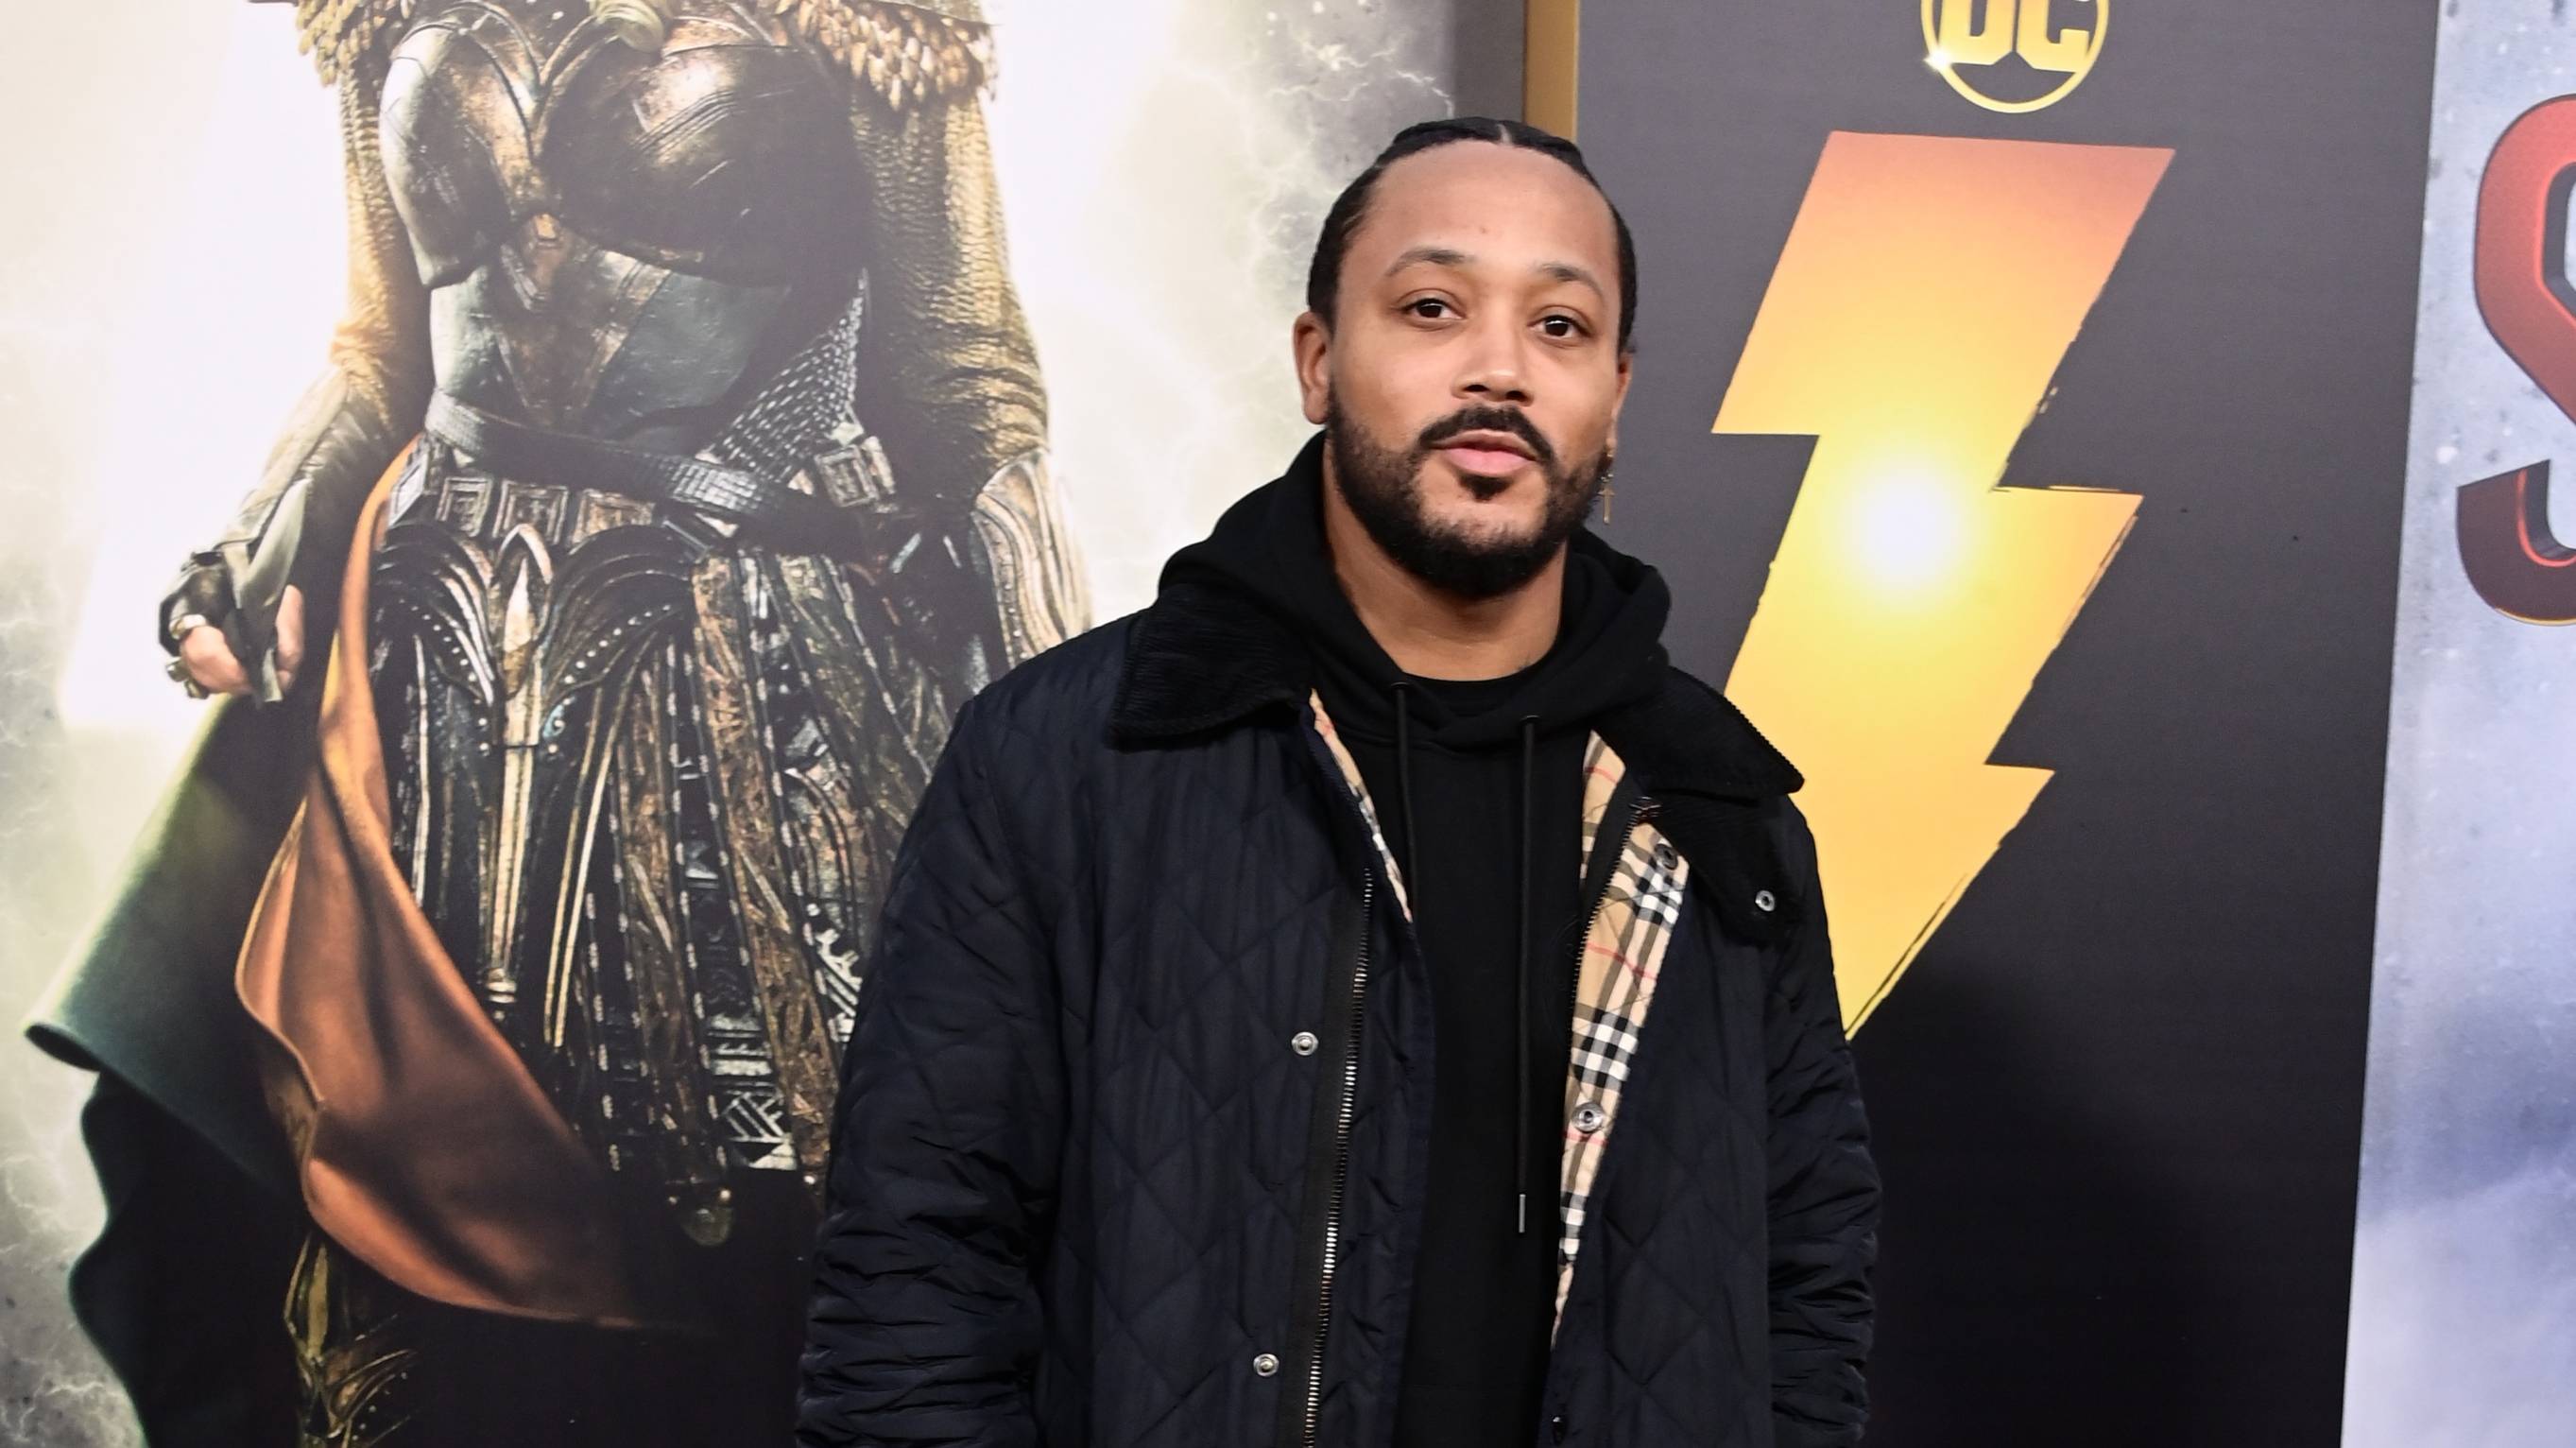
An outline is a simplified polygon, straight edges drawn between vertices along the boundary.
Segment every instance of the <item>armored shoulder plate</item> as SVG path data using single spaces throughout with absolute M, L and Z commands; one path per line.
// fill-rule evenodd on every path
M 895 110 L 972 95 L 988 83 L 992 74 L 990 31 L 973 0 L 737 0 L 743 10 L 771 12 Z M 422 0 L 295 0 L 299 47 L 313 56 L 324 83 L 331 84 L 362 67 L 398 37 L 419 8 Z M 665 0 L 677 9 L 691 0 Z
M 380 53 L 380 45 L 398 33 L 415 8 L 415 0 L 297 0 L 295 15 L 300 50 L 313 56 L 325 84 L 336 84 L 342 76 L 360 68 L 370 53 Z
M 973 5 L 964 3 L 883 3 L 879 0 L 786 0 L 779 8 L 802 35 L 839 61 L 853 77 L 898 111 L 931 100 L 950 100 L 974 94 L 988 84 L 992 71 L 990 32 Z

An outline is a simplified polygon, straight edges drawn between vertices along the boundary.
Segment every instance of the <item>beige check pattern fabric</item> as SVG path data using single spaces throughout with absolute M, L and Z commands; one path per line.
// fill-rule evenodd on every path
M 1657 978 L 1685 899 L 1689 865 L 1651 823 L 1643 804 L 1621 841 L 1621 855 L 1582 943 L 1564 1101 L 1560 1175 L 1561 1231 L 1556 1309 L 1560 1317 L 1571 1285 L 1588 1204 L 1654 995 Z M 1402 909 L 1409 913 L 1403 881 L 1356 763 L 1339 737 L 1319 695 L 1310 699 L 1315 728 L 1364 819 L 1372 845 Z M 1581 853 L 1583 878 L 1590 878 L 1592 852 L 1612 807 L 1626 767 L 1604 741 L 1594 736 L 1585 755 Z
M 1406 885 L 1381 828 L 1378 815 L 1355 760 L 1343 743 L 1318 693 L 1309 697 L 1315 727 L 1364 820 L 1372 847 L 1394 891 L 1399 909 L 1407 919 L 1411 918 Z
M 1560 1316 L 1570 1289 L 1588 1205 L 1652 1002 L 1662 962 L 1680 919 L 1689 865 L 1651 823 L 1643 803 L 1622 838 L 1620 856 L 1584 938 L 1579 962 L 1564 1111 L 1565 1132 L 1561 1156 L 1561 1231 L 1556 1309 Z M 1595 735 L 1585 763 L 1583 846 L 1585 876 L 1589 878 L 1592 852 L 1624 774 L 1624 763 Z

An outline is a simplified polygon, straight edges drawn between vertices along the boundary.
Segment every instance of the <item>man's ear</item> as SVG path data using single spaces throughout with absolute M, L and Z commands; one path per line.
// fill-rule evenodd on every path
M 1326 323 L 1314 311 L 1300 313 L 1292 328 L 1293 359 L 1299 385 L 1304 416 L 1310 424 L 1321 425 L 1326 420 L 1330 399 L 1329 371 L 1330 333 Z

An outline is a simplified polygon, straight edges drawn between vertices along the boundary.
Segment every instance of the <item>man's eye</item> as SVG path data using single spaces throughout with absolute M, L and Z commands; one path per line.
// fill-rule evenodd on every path
M 1552 339 L 1571 339 L 1583 335 L 1582 325 L 1574 318 L 1560 314 L 1546 317 L 1541 320 L 1540 325 L 1545 335 Z
M 1438 298 L 1421 298 L 1407 304 L 1406 311 L 1410 314 L 1423 319 L 1436 319 L 1453 313 L 1447 302 Z

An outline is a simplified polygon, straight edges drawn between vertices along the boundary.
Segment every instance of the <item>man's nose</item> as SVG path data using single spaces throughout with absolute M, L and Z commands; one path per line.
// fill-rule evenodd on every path
M 1469 355 L 1454 387 L 1459 396 L 1481 403 L 1526 405 L 1532 400 L 1525 363 L 1527 340 L 1518 325 L 1489 323 L 1476 328 L 1472 336 Z

